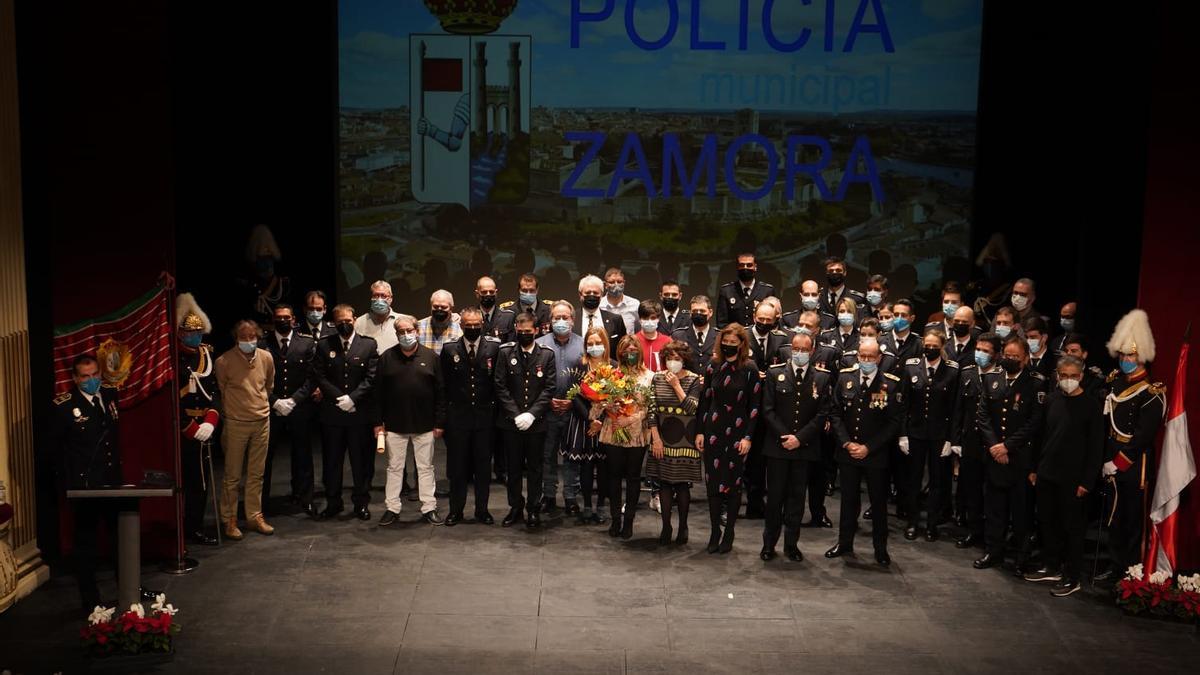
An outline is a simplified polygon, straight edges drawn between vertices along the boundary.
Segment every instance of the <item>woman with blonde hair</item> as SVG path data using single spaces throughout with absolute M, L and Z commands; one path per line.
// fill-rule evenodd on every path
M 591 428 L 598 430 L 600 447 L 606 458 L 608 476 L 611 522 L 609 530 L 610 537 L 632 538 L 633 523 L 640 491 L 642 465 L 650 435 L 647 419 L 648 401 L 634 400 L 630 414 L 618 416 L 606 414 L 599 420 L 599 407 L 593 407 Z M 654 373 L 646 368 L 641 345 L 636 336 L 626 334 L 618 343 L 616 355 L 620 372 L 629 378 L 633 378 L 639 386 L 648 388 Z M 622 518 L 622 479 L 624 479 L 624 510 Z
M 599 443 L 599 427 L 592 428 L 591 419 L 592 404 L 585 396 L 577 395 L 572 400 L 572 410 L 560 450 L 565 464 L 578 466 L 579 484 L 583 505 L 577 520 L 578 524 L 598 524 L 604 521 L 600 509 L 603 503 L 603 494 L 608 489 L 604 450 Z M 603 328 L 597 327 L 588 330 L 584 337 L 584 354 L 580 363 L 572 366 L 572 385 L 579 384 L 587 374 L 602 365 L 615 366 L 608 354 L 609 337 Z M 594 484 L 600 487 L 595 511 L 593 511 L 592 497 Z

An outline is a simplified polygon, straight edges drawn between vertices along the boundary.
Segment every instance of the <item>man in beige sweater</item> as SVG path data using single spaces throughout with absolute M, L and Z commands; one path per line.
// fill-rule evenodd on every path
M 264 519 L 262 511 L 262 484 L 269 439 L 270 398 L 274 382 L 274 362 L 269 351 L 258 348 L 258 327 L 254 322 L 243 320 L 234 327 L 237 345 L 219 356 L 215 365 L 224 408 L 222 442 L 225 454 L 225 465 L 221 509 L 225 536 L 238 541 L 243 537 L 237 523 L 238 490 L 244 463 L 246 472 L 245 509 L 248 527 L 268 536 L 275 530 Z

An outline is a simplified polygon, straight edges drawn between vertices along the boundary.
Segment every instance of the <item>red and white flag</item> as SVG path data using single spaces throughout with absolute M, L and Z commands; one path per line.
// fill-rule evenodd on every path
M 1180 499 L 1182 492 L 1196 476 L 1197 472 L 1189 438 L 1186 410 L 1184 406 L 1187 365 L 1189 346 L 1185 337 L 1181 350 L 1171 396 L 1157 478 L 1149 514 L 1151 527 L 1150 542 L 1144 563 L 1144 572 L 1147 576 L 1157 570 L 1174 574 L 1177 563 L 1177 543 L 1179 535 Z

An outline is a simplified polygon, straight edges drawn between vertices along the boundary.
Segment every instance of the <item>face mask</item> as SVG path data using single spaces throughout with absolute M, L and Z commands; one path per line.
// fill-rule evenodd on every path
M 1024 310 L 1028 303 L 1028 297 L 1014 294 L 1011 297 L 1011 303 L 1013 307 L 1019 311 Z
M 838 321 L 841 326 L 852 326 L 854 321 L 854 315 L 850 313 L 846 312 L 838 313 Z
M 1040 351 L 1041 345 L 1041 340 L 1036 338 L 1030 338 L 1026 340 L 1031 353 L 1036 353 Z
M 478 339 L 482 334 L 482 328 L 476 327 L 472 327 L 470 328 L 463 328 L 463 336 L 469 341 L 473 342 Z
M 533 343 L 535 338 L 535 334 L 531 333 L 517 333 L 517 343 L 523 347 L 526 347 Z
M 593 345 L 588 347 L 587 348 L 587 353 L 589 357 L 595 358 L 599 358 L 604 355 L 605 349 L 603 345 Z
M 437 309 L 431 311 L 431 317 L 435 322 L 442 323 L 446 321 L 450 315 L 449 310 Z
M 884 320 L 879 322 L 879 327 L 882 332 L 889 332 L 893 330 L 894 325 L 894 321 L 889 319 L 890 320 Z
M 662 304 L 665 310 L 672 312 L 676 311 L 679 306 L 679 299 L 675 298 L 666 298 L 662 300 Z
M 319 323 L 323 319 L 325 312 L 321 311 L 311 310 L 307 312 L 307 318 L 310 323 L 315 325 Z
M 841 285 L 844 281 L 845 275 L 841 273 L 831 273 L 827 275 L 827 281 L 831 287 L 837 287 Z
M 613 283 L 608 285 L 608 294 L 611 296 L 619 296 L 623 294 L 624 288 L 624 283 Z
M 755 270 L 747 269 L 738 269 L 737 272 L 738 279 L 743 282 L 749 283 L 754 280 L 755 276 Z
M 417 337 L 415 333 L 406 333 L 398 336 L 398 342 L 401 347 L 405 349 L 410 349 L 417 345 Z
M 672 373 L 677 374 L 682 370 L 683 365 L 683 361 L 674 360 L 670 360 L 666 362 L 667 369 Z
M 720 348 L 722 356 L 727 359 L 735 356 L 738 354 L 739 348 L 737 345 L 730 345 L 722 344 Z
M 290 333 L 293 327 L 293 323 L 290 318 L 285 320 L 276 320 L 274 325 L 276 332 L 282 335 L 286 335 Z
M 536 304 L 537 298 L 537 294 L 533 293 L 521 292 L 519 295 L 519 299 L 521 304 L 527 306 L 532 306 Z
M 755 322 L 755 332 L 760 336 L 764 336 L 768 334 L 772 328 L 772 324 L 764 323 L 759 323 Z
M 594 310 L 598 308 L 600 303 L 600 296 L 585 295 L 582 300 L 582 305 L 589 310 Z
M 1074 330 L 1075 324 L 1075 320 L 1072 318 L 1060 318 L 1060 325 L 1064 330 L 1069 332 Z
M 960 306 L 956 303 L 948 302 L 943 304 L 943 312 L 947 318 L 951 318 Z
M 191 348 L 196 348 L 202 343 L 203 335 L 199 333 L 190 333 L 182 336 L 181 340 L 183 344 Z
M 1020 371 L 1021 367 L 1020 361 L 1015 358 L 1001 358 L 1000 365 L 1009 375 L 1015 374 Z
M 1073 394 L 1078 388 L 1080 384 L 1079 380 L 1071 378 L 1067 379 L 1060 379 L 1058 383 L 1062 391 L 1067 394 Z
M 238 348 L 245 354 L 250 354 L 254 352 L 256 348 L 256 342 L 238 341 Z
M 802 296 L 802 305 L 805 310 L 816 310 L 819 306 L 819 296 L 806 296 Z
M 1011 326 L 1003 325 L 995 325 L 995 331 L 998 336 L 1002 338 L 1007 338 L 1010 334 L 1012 329 Z
M 643 320 L 641 323 L 643 333 L 651 334 L 657 332 L 658 324 L 658 320 Z
M 336 331 L 341 337 L 346 338 L 350 337 L 354 332 L 354 327 L 353 323 L 339 323 L 336 327 Z
M 983 369 L 987 368 L 991 360 L 990 355 L 986 352 L 977 349 L 974 354 L 975 362 L 978 368 Z
M 866 297 L 869 303 L 873 306 L 880 304 L 882 300 L 882 293 L 879 291 L 871 290 L 866 293 Z
M 94 376 L 83 381 L 80 385 L 80 389 L 85 393 L 89 395 L 95 395 L 101 387 L 101 378 Z
M 691 320 L 694 326 L 699 327 L 705 326 L 708 322 L 708 316 L 703 314 L 692 313 L 691 316 Z
M 793 363 L 797 366 L 801 367 L 805 366 L 810 362 L 811 353 L 802 351 L 793 353 L 792 358 Z
M 928 362 L 929 361 L 935 361 L 941 357 L 941 348 L 924 348 L 924 354 Z
M 894 330 L 902 332 L 908 329 L 910 325 L 909 319 L 904 317 L 895 317 L 892 323 Z
M 639 354 L 636 352 L 628 352 L 624 357 L 625 363 L 632 366 L 639 362 Z
M 970 326 L 966 324 L 954 324 L 952 328 L 953 333 L 959 338 L 966 337 L 970 332 Z
M 1136 361 L 1128 361 L 1122 359 L 1119 363 L 1119 367 L 1122 372 L 1126 374 L 1129 374 L 1133 372 L 1137 369 L 1138 365 Z
M 804 326 L 798 326 L 794 332 L 798 334 L 806 335 L 811 336 L 813 331 Z
M 388 313 L 390 310 L 390 306 L 387 300 L 381 299 L 372 299 L 370 305 L 372 313 L 379 315 Z
M 495 305 L 496 301 L 496 296 L 492 295 L 482 295 L 479 300 L 481 308 L 482 307 L 485 309 L 491 309 Z
M 859 364 L 861 372 L 867 375 L 870 375 L 876 372 L 878 365 L 877 363 L 871 362 L 860 361 Z
M 555 335 L 560 336 L 567 335 L 570 331 L 570 321 L 560 319 L 552 322 L 552 330 Z

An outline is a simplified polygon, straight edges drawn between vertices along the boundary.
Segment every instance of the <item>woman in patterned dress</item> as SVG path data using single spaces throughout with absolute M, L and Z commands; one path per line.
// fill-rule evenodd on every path
M 663 525 L 659 540 L 660 545 L 669 544 L 672 535 L 671 514 L 673 504 L 678 505 L 678 532 L 676 544 L 686 543 L 688 538 L 687 522 L 692 484 L 703 479 L 701 453 L 694 447 L 695 429 L 695 415 L 704 381 L 702 376 L 694 372 L 693 358 L 690 347 L 684 341 L 672 340 L 659 352 L 666 369 L 655 373 L 651 385 L 654 401 L 647 418 L 651 428 L 651 453 L 646 462 L 645 474 L 659 483 Z
M 577 519 L 578 524 L 598 524 L 604 522 L 601 514 L 602 496 L 607 488 L 607 476 L 604 453 L 599 444 L 599 422 L 591 429 L 591 403 L 582 394 L 572 398 L 572 411 L 560 450 L 566 464 L 579 465 L 580 492 L 583 500 L 583 507 Z M 584 340 L 584 355 L 580 364 L 573 367 L 572 384 L 578 384 L 590 370 L 604 364 L 614 365 L 608 355 L 609 338 L 603 328 L 592 328 L 586 332 Z M 593 485 L 599 486 L 596 510 L 592 509 Z
M 716 350 L 706 372 L 705 383 L 697 411 L 696 447 L 703 452 L 712 533 L 707 548 L 709 553 L 727 553 L 732 550 L 736 520 L 739 508 L 746 456 L 749 452 L 759 409 L 761 386 L 757 368 L 751 357 L 745 328 L 734 322 L 720 331 Z M 723 534 L 720 521 L 723 505 L 727 521 Z

